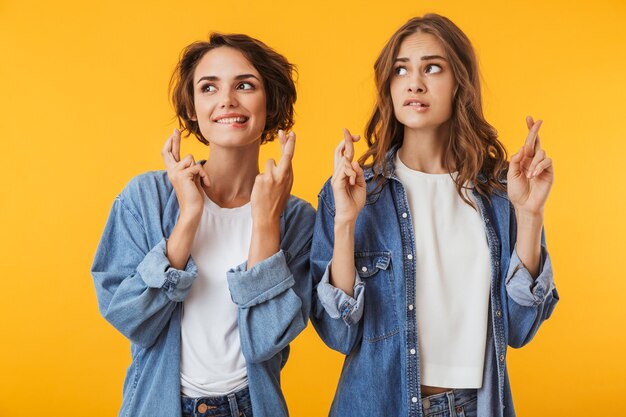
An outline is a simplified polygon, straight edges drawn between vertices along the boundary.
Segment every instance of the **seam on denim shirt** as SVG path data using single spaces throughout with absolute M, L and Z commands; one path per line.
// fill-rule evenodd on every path
M 124 209 L 129 212 L 139 227 L 145 232 L 145 229 L 141 221 L 141 217 L 133 212 L 124 202 L 124 200 L 121 194 L 120 194 L 115 198 L 117 198 Z
M 294 262 L 300 258 L 306 255 L 307 256 L 310 254 L 312 239 L 311 237 L 305 244 L 303 248 L 300 253 L 297 254 L 292 257 L 290 257 L 289 262 L 287 262 L 288 265 Z M 288 251 L 285 250 L 284 251 L 287 255 Z
M 341 317 L 348 326 L 352 326 L 354 323 L 350 316 L 356 304 L 356 302 L 352 302 L 352 300 L 345 300 L 341 309 Z
M 161 288 L 171 293 L 176 287 L 180 280 L 180 272 L 174 268 L 169 267 L 165 274 L 166 280 Z
M 330 215 L 334 218 L 335 214 L 335 211 L 326 200 L 326 193 L 324 189 L 322 189 L 318 196 L 320 200 L 323 204 L 324 206 L 327 210 Z

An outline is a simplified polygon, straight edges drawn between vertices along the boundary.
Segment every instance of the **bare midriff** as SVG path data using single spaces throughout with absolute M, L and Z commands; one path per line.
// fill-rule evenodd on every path
M 422 385 L 421 386 L 421 395 L 422 397 L 426 397 L 432 395 L 439 394 L 445 392 L 451 391 L 454 389 L 449 388 L 433 387 Z

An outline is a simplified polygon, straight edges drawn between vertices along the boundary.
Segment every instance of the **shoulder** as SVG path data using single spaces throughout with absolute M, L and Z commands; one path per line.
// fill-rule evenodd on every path
M 302 254 L 308 252 L 312 238 L 315 219 L 315 209 L 307 201 L 292 195 L 289 200 L 283 214 L 281 224 L 281 248 L 285 249 L 290 255 L 297 257 Z
M 145 204 L 153 204 L 158 201 L 164 204 L 169 200 L 173 192 L 173 187 L 167 176 L 166 170 L 157 170 L 155 171 L 149 171 L 138 175 L 132 178 L 127 184 L 118 197 L 126 207 L 138 209 Z
M 313 223 L 315 218 L 315 210 L 311 204 L 305 200 L 293 195 L 291 195 L 287 203 L 284 214 L 287 222 L 291 222 L 296 221 L 300 223 Z
M 330 213 L 334 215 L 335 208 L 334 203 L 334 197 L 332 187 L 332 175 L 325 182 L 318 194 L 318 210 L 328 209 Z

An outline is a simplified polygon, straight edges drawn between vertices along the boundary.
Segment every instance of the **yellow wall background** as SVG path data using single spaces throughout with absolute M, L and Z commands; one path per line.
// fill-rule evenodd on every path
M 447 15 L 467 33 L 477 49 L 484 79 L 485 112 L 510 152 L 520 147 L 525 137 L 525 114 L 543 118 L 542 144 L 554 161 L 557 178 L 546 211 L 546 226 L 561 302 L 530 345 L 518 351 L 511 349 L 508 361 L 516 407 L 520 416 L 626 415 L 619 400 L 626 390 L 625 275 L 624 271 L 626 126 L 624 114 L 626 91 L 626 3 L 622 0 L 575 1 L 473 2 L 445 0 L 405 1 L 271 1 L 108 2 L 1 0 L 0 5 L 0 155 L 2 199 L 0 221 L 1 282 L 0 287 L 0 416 L 110 416 L 118 414 L 125 370 L 130 360 L 129 343 L 99 315 L 89 268 L 113 199 L 133 175 L 162 167 L 160 148 L 174 126 L 167 94 L 169 76 L 183 47 L 213 30 L 246 33 L 265 41 L 300 67 L 294 193 L 317 205 L 316 194 L 331 172 L 332 152 L 344 125 L 361 134 L 371 108 L 373 96 L 372 63 L 389 36 L 410 17 L 432 11 Z M 329 408 L 343 358 L 323 345 L 310 326 L 292 345 L 292 355 L 283 374 L 283 386 L 293 416 L 324 416 Z M 188 139 L 181 150 L 205 158 L 208 149 Z M 276 143 L 263 147 L 262 158 L 280 155 Z

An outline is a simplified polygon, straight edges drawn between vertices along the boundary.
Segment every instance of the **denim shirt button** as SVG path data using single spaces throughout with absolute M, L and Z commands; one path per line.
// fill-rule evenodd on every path
M 486 218 L 485 221 L 485 223 L 489 223 L 489 218 Z
M 412 304 L 408 306 L 408 309 L 412 311 L 414 308 L 414 307 Z
M 407 257 L 410 261 L 411 260 L 413 259 L 413 255 L 412 254 L 408 254 Z
M 494 262 L 496 267 L 498 267 L 500 263 L 499 260 L 495 260 L 495 262 Z
M 402 213 L 402 217 L 404 218 L 408 218 L 406 217 L 408 216 L 406 212 L 404 213 Z
M 499 359 L 500 359 L 501 362 L 503 362 L 505 358 L 505 356 L 504 355 L 500 355 Z
M 497 317 L 501 317 L 501 312 L 502 311 L 498 310 L 497 309 L 496 314 Z
M 415 355 L 416 354 L 416 350 L 414 349 L 410 349 L 410 351 L 411 355 Z
M 365 266 L 364 266 L 361 268 L 362 272 L 367 272 L 368 268 Z
M 412 397 L 412 399 L 411 399 L 413 403 L 417 403 L 418 400 L 417 397 Z

